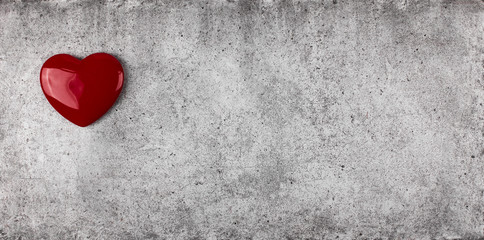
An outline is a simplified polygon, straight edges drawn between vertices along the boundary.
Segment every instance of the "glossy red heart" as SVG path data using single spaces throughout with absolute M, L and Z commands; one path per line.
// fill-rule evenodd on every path
M 40 81 L 42 89 L 49 103 L 64 117 L 76 125 L 83 127 L 87 126 L 95 121 L 105 114 L 114 103 L 120 94 L 123 85 L 124 77 L 123 68 L 116 58 L 106 53 L 95 53 L 81 60 L 66 54 L 61 54 L 55 55 L 50 58 L 43 64 L 40 75 Z

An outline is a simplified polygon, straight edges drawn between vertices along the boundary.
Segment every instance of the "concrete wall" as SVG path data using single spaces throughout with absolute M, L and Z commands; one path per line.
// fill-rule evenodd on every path
M 378 239 L 476 239 L 484 237 L 484 4 L 481 0 L 313 1 L 267 0 L 159 1 L 0 1 L 0 238 L 11 239 L 295 239 Z M 88 128 L 77 127 L 61 117 L 48 103 L 39 86 L 39 71 L 44 61 L 54 54 L 67 53 L 82 58 L 94 52 L 107 52 L 117 57 L 124 66 L 126 85 L 118 101 L 106 115 Z

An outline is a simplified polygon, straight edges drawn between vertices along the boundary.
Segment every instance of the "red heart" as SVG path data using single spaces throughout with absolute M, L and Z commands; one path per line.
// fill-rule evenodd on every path
M 71 55 L 63 54 L 54 55 L 44 63 L 41 70 L 40 79 L 42 89 L 48 101 L 60 114 L 73 123 L 79 126 L 84 127 L 94 122 L 107 112 L 117 99 L 122 89 L 124 78 L 123 68 L 116 58 L 106 53 L 95 53 L 81 60 L 79 60 Z

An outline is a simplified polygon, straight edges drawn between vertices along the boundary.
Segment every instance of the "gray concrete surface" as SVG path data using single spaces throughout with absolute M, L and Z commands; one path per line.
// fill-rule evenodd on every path
M 202 1 L 0 1 L 0 239 L 467 239 L 483 239 L 484 230 L 484 2 L 479 0 L 437 1 L 396 0 L 350 1 L 270 1 L 224 0 Z M 126 85 L 118 101 L 104 117 L 87 128 L 77 127 L 61 117 L 44 98 L 39 83 L 39 71 L 44 61 L 54 54 L 67 53 L 82 58 L 97 51 L 115 55 L 122 63 L 126 72 Z

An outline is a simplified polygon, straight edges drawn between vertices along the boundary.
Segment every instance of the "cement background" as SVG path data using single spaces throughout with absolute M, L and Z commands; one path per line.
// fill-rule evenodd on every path
M 0 239 L 374 239 L 483 239 L 484 233 L 484 2 L 479 0 L 317 1 L 249 1 L 245 0 L 181 1 L 0 1 Z M 125 88 L 111 111 L 88 128 L 77 127 L 61 117 L 48 103 L 39 86 L 39 71 L 44 61 L 54 54 L 67 53 L 82 58 L 94 52 L 107 52 L 117 57 L 126 69 Z

